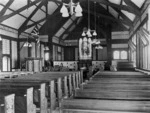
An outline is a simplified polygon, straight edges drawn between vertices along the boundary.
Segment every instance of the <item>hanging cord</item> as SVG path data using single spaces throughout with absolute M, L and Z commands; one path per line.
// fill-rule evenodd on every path
M 95 19 L 95 32 L 96 30 L 96 2 L 94 2 L 94 7 Z
M 89 0 L 88 1 L 88 31 L 90 28 L 90 13 L 89 15 L 90 7 Z

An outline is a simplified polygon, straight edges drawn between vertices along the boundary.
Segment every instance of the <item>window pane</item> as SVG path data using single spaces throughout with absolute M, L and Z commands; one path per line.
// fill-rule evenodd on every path
M 119 51 L 114 51 L 113 55 L 114 59 L 119 59 Z
M 121 51 L 121 59 L 127 59 L 127 51 Z

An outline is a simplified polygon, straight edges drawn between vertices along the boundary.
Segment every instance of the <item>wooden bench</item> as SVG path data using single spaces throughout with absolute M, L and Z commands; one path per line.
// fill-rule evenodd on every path
M 5 95 L 10 95 L 8 94 L 14 93 L 15 95 L 16 96 L 13 98 L 13 97 L 9 97 L 7 98 L 12 98 L 14 99 L 9 100 L 11 101 L 8 100 L 8 102 L 4 102 L 4 106 L 7 106 L 4 108 L 8 108 L 3 110 L 7 111 L 7 109 L 15 109 L 13 111 L 15 112 L 13 113 L 20 113 L 20 112 L 25 113 L 31 113 L 32 110 L 32 113 L 36 113 L 36 107 L 33 102 L 33 98 L 30 97 L 33 97 L 33 88 L 23 89 L 18 89 L 21 91 L 17 91 L 17 89 L 10 89 L 10 90 L 6 88 L 7 89 L 0 89 L 0 93 L 1 91 L 0 95 L 2 95 L 6 97 Z M 10 112 L 7 113 L 12 113 L 14 112 L 8 111 Z
M 64 113 L 146 113 L 150 112 L 150 101 L 134 101 L 118 100 L 104 100 L 88 99 L 67 99 L 63 100 L 61 104 L 62 106 L 61 105 L 62 111 Z
M 30 83 L 31 81 L 31 86 L 33 81 L 34 84 L 39 81 L 44 82 L 48 81 L 57 80 L 57 85 L 58 83 L 57 88 L 58 98 L 60 99 L 62 98 L 61 89 L 60 91 L 61 87 L 62 83 L 61 84 L 61 78 L 65 77 L 64 78 L 64 83 L 63 81 L 64 86 L 67 86 L 67 76 L 66 74 L 68 74 L 68 78 L 70 78 L 69 80 L 70 82 L 68 84 L 70 83 L 71 84 L 70 87 L 73 86 L 71 87 L 75 87 L 71 89 L 73 89 L 78 86 L 80 81 L 79 75 L 78 77 L 77 74 L 74 74 L 74 76 L 72 76 L 71 77 L 70 72 L 64 73 L 60 73 L 55 72 L 51 73 L 44 73 L 34 74 L 31 76 L 20 76 L 16 78 L 11 79 L 6 79 L 5 80 L 5 84 L 6 82 L 6 80 L 8 81 L 7 82 L 13 81 L 11 82 L 15 83 L 13 82 L 17 82 L 21 85 L 19 86 L 27 86 L 25 85 L 26 83 L 26 82 Z M 49 108 L 54 109 L 55 97 L 55 93 L 54 95 L 55 91 L 54 93 L 55 89 L 54 91 L 55 87 L 54 89 L 55 85 L 54 82 L 49 85 L 54 88 L 52 89 L 51 87 L 50 91 L 51 99 L 50 97 L 51 103 L 50 102 L 51 107 Z M 20 80 L 23 83 L 19 83 Z M 63 91 L 66 93 L 67 95 L 67 91 Z M 72 81 L 74 85 L 72 86 Z M 73 73 L 72 71 L 71 74 Z M 75 79 L 70 79 L 73 78 Z M 79 82 L 74 82 L 77 81 Z M 63 88 L 66 89 L 68 88 Z M 58 79 L 59 77 L 60 79 Z M 24 82 L 25 84 L 23 84 Z
M 138 72 L 102 72 L 98 73 L 93 77 L 85 84 L 84 84 L 82 88 L 77 90 L 73 99 L 66 99 L 62 101 L 62 107 L 61 105 L 62 111 L 60 112 L 69 113 L 119 113 L 146 113 L 150 112 L 150 85 L 149 76 L 146 75 Z
M 35 72 L 27 71 L 15 71 L 13 72 L 0 72 L 0 79 L 7 78 L 14 78 L 20 76 L 32 74 Z
M 15 113 L 15 104 L 14 106 L 15 102 L 15 100 L 14 102 L 15 98 L 15 94 L 11 94 L 5 95 L 0 94 L 0 113 Z

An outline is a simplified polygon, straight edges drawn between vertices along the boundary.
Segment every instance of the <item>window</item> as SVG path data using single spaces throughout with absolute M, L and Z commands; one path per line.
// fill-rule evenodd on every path
M 127 59 L 127 51 L 121 51 L 121 59 Z
M 127 59 L 127 51 L 123 50 L 121 51 L 117 50 L 119 51 L 114 51 L 113 54 L 113 59 L 124 59 L 122 60 Z
M 115 58 L 113 59 L 119 59 L 119 51 L 114 51 L 113 57 Z

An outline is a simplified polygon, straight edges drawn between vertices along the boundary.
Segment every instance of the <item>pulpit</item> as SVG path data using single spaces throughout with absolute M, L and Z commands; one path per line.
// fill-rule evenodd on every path
M 40 72 L 42 71 L 42 58 L 41 58 L 27 57 L 29 58 L 25 58 L 26 62 L 26 69 L 27 71 Z

